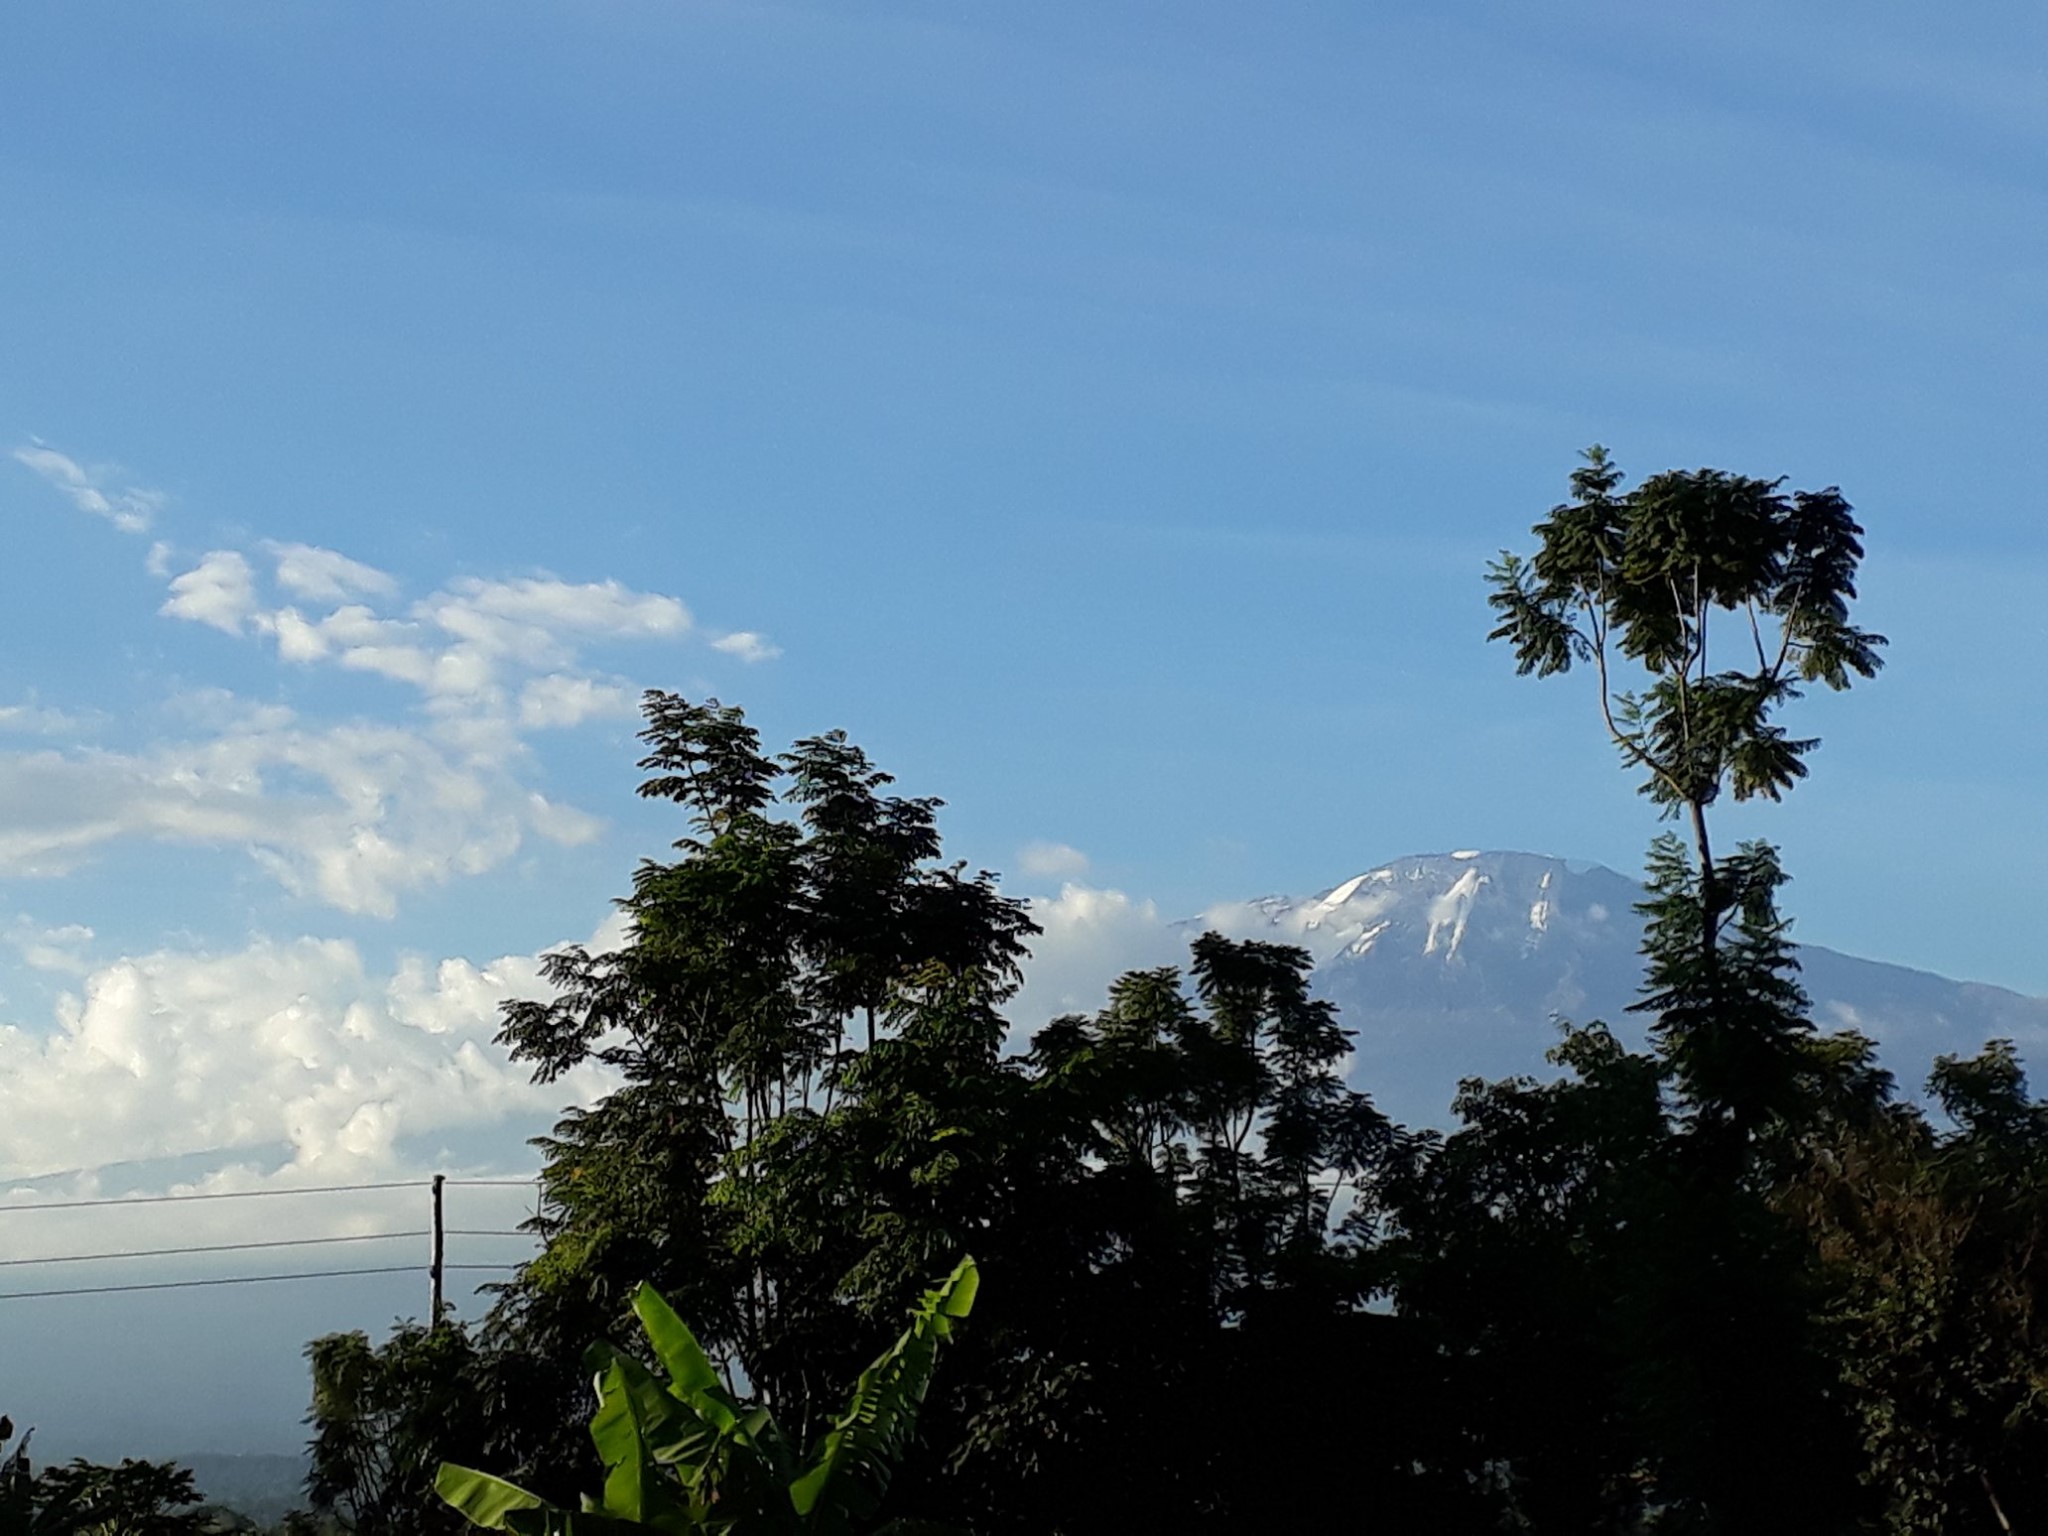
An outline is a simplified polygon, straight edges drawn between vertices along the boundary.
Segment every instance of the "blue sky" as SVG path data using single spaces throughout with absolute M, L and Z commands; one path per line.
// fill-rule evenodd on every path
M 147 7 L 78 0 L 9 13 L 0 87 L 0 511 L 12 540 L 0 625 L 0 884 L 9 1177 L 226 1150 L 251 1178 L 417 1165 L 498 1116 L 524 1134 L 548 1108 L 488 1059 L 471 1119 L 428 1112 L 538 948 L 593 933 L 633 864 L 675 830 L 633 799 L 631 693 L 651 684 L 743 703 L 771 741 L 842 725 L 913 792 L 944 795 L 952 850 L 1042 897 L 1073 887 L 1067 939 L 1103 912 L 1178 915 L 1266 891 L 1307 892 L 1407 851 L 1512 846 L 1634 867 L 1655 824 L 1602 743 L 1582 680 L 1521 681 L 1486 632 L 1482 565 L 1557 500 L 1578 449 L 1601 440 L 1634 472 L 1707 464 L 1845 489 L 1869 527 L 1863 619 L 1894 639 L 1882 679 L 1801 714 L 1827 745 L 1788 806 L 1727 821 L 1785 846 L 1801 935 L 1845 950 L 2048 994 L 2039 926 L 2045 861 L 2041 359 L 2048 315 L 2048 16 L 2036 6 L 1293 4 L 200 3 Z M 382 1082 L 343 1043 L 410 1064 Z

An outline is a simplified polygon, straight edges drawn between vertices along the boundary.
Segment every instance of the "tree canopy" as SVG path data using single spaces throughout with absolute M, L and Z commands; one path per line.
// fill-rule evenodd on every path
M 561 1510 L 604 1474 L 584 1436 L 587 1342 L 621 1335 L 648 1282 L 691 1322 L 687 1390 L 769 1415 L 792 1447 L 830 1435 L 841 1385 L 890 1341 L 930 1280 L 974 1253 L 981 1279 L 972 1328 L 954 1342 L 885 1494 L 858 1516 L 1000 1533 L 1368 1529 L 1611 1533 L 2008 1532 L 2048 1521 L 2048 1329 L 2035 1306 L 2048 1260 L 2048 1121 L 2009 1042 L 1933 1064 L 1928 1109 L 1901 1100 L 1867 1039 L 1815 1029 L 1779 898 L 1788 874 L 1767 842 L 1716 851 L 1709 816 L 1722 797 L 1780 799 L 1803 778 L 1816 745 L 1782 723 L 1804 684 L 1840 688 L 1877 674 L 1885 641 L 1852 620 L 1862 533 L 1843 497 L 1715 470 L 1670 471 L 1631 488 L 1595 448 L 1525 558 L 1506 554 L 1490 573 L 1497 628 L 1524 673 L 1596 670 L 1600 721 L 1656 808 L 1691 833 L 1651 845 L 1640 1050 L 1618 1020 L 1562 1024 L 1550 1076 L 1462 1084 L 1448 1134 L 1393 1125 L 1347 1075 L 1350 1040 L 1297 947 L 1199 934 L 1184 965 L 1128 973 L 1093 1011 L 1050 1020 L 1019 1042 L 1005 1018 L 1035 926 L 990 874 L 945 861 L 936 800 L 890 794 L 891 779 L 837 731 L 769 755 L 738 708 L 648 694 L 641 793 L 676 806 L 681 835 L 634 873 L 619 947 L 550 956 L 551 998 L 506 1007 L 501 1041 L 544 1082 L 598 1061 L 619 1085 L 543 1137 L 542 1253 L 499 1292 L 489 1320 L 315 1342 L 314 1451 L 328 1501 L 362 1531 L 420 1530 L 447 1518 L 426 1487 L 439 1461 L 490 1467 Z

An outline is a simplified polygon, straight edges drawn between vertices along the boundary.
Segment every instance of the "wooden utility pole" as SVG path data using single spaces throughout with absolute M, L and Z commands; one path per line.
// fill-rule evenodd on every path
M 443 1308 L 443 1277 L 445 1238 L 443 1214 L 443 1193 L 445 1176 L 438 1173 L 432 1179 L 432 1218 L 430 1275 L 431 1289 L 430 1326 L 438 1326 L 442 1318 Z

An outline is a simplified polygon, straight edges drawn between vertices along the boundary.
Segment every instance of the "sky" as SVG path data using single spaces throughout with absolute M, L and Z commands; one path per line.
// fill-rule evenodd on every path
M 770 3 L 70 3 L 9 11 L 0 65 L 0 509 L 10 539 L 0 637 L 0 1164 L 10 1203 L 114 1192 L 292 1187 L 531 1167 L 522 1142 L 598 1079 L 537 1089 L 490 1044 L 499 1000 L 537 993 L 536 954 L 605 932 L 611 898 L 682 829 L 634 796 L 634 698 L 647 686 L 742 704 L 769 744 L 843 727 L 912 793 L 943 796 L 949 851 L 1036 900 L 1048 934 L 1019 1021 L 1156 949 L 1163 922 L 1266 892 L 1310 893 L 1406 852 L 1513 847 L 1635 868 L 1658 824 L 1612 759 L 1582 679 L 1521 680 L 1487 631 L 1483 566 L 1559 499 L 1579 449 L 1601 441 L 1631 473 L 1707 465 L 1845 491 L 1868 529 L 1860 619 L 1893 641 L 1877 682 L 1800 705 L 1793 727 L 1826 743 L 1788 803 L 1722 821 L 1784 847 L 1799 936 L 1851 952 L 2044 995 L 2044 577 L 2042 350 L 2048 335 L 2048 15 L 2035 6 L 1498 4 Z M 1 1209 L 0 1248 L 21 1255 L 102 1238 L 39 1236 Z M 365 1292 L 365 1327 L 399 1307 Z

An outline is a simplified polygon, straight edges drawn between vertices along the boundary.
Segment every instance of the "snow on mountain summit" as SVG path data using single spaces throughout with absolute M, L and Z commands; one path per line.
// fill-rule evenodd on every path
M 1641 1043 L 1646 1022 L 1628 1008 L 1641 994 L 1642 888 L 1636 880 L 1603 866 L 1524 852 L 1464 850 L 1407 856 L 1367 869 L 1311 897 L 1267 897 L 1213 907 L 1181 930 L 1215 929 L 1234 937 L 1299 945 L 1315 958 L 1314 989 L 1333 1002 L 1357 1041 L 1350 1079 L 1410 1123 L 1444 1123 L 1452 1089 L 1459 1077 L 1554 1073 L 1542 1057 L 1556 1038 L 1556 1020 L 1605 1021 L 1630 1042 Z M 1913 1094 L 1937 1052 L 1974 1053 L 1988 1038 L 2014 1038 L 2037 1065 L 2048 1061 L 2048 1001 L 1803 945 L 1798 951 L 1816 1028 L 1857 1028 L 1880 1042 L 1882 1060 Z
M 1297 944 L 1309 950 L 1320 966 L 1370 953 L 1435 959 L 1443 965 L 1476 964 L 1592 945 L 1604 949 L 1618 943 L 1632 957 L 1637 939 L 1631 906 L 1641 895 L 1634 882 L 1606 868 L 1521 852 L 1463 850 L 1444 854 L 1412 855 L 1366 871 L 1310 899 L 1275 897 L 1212 908 L 1201 921 L 1238 937 L 1259 937 Z

